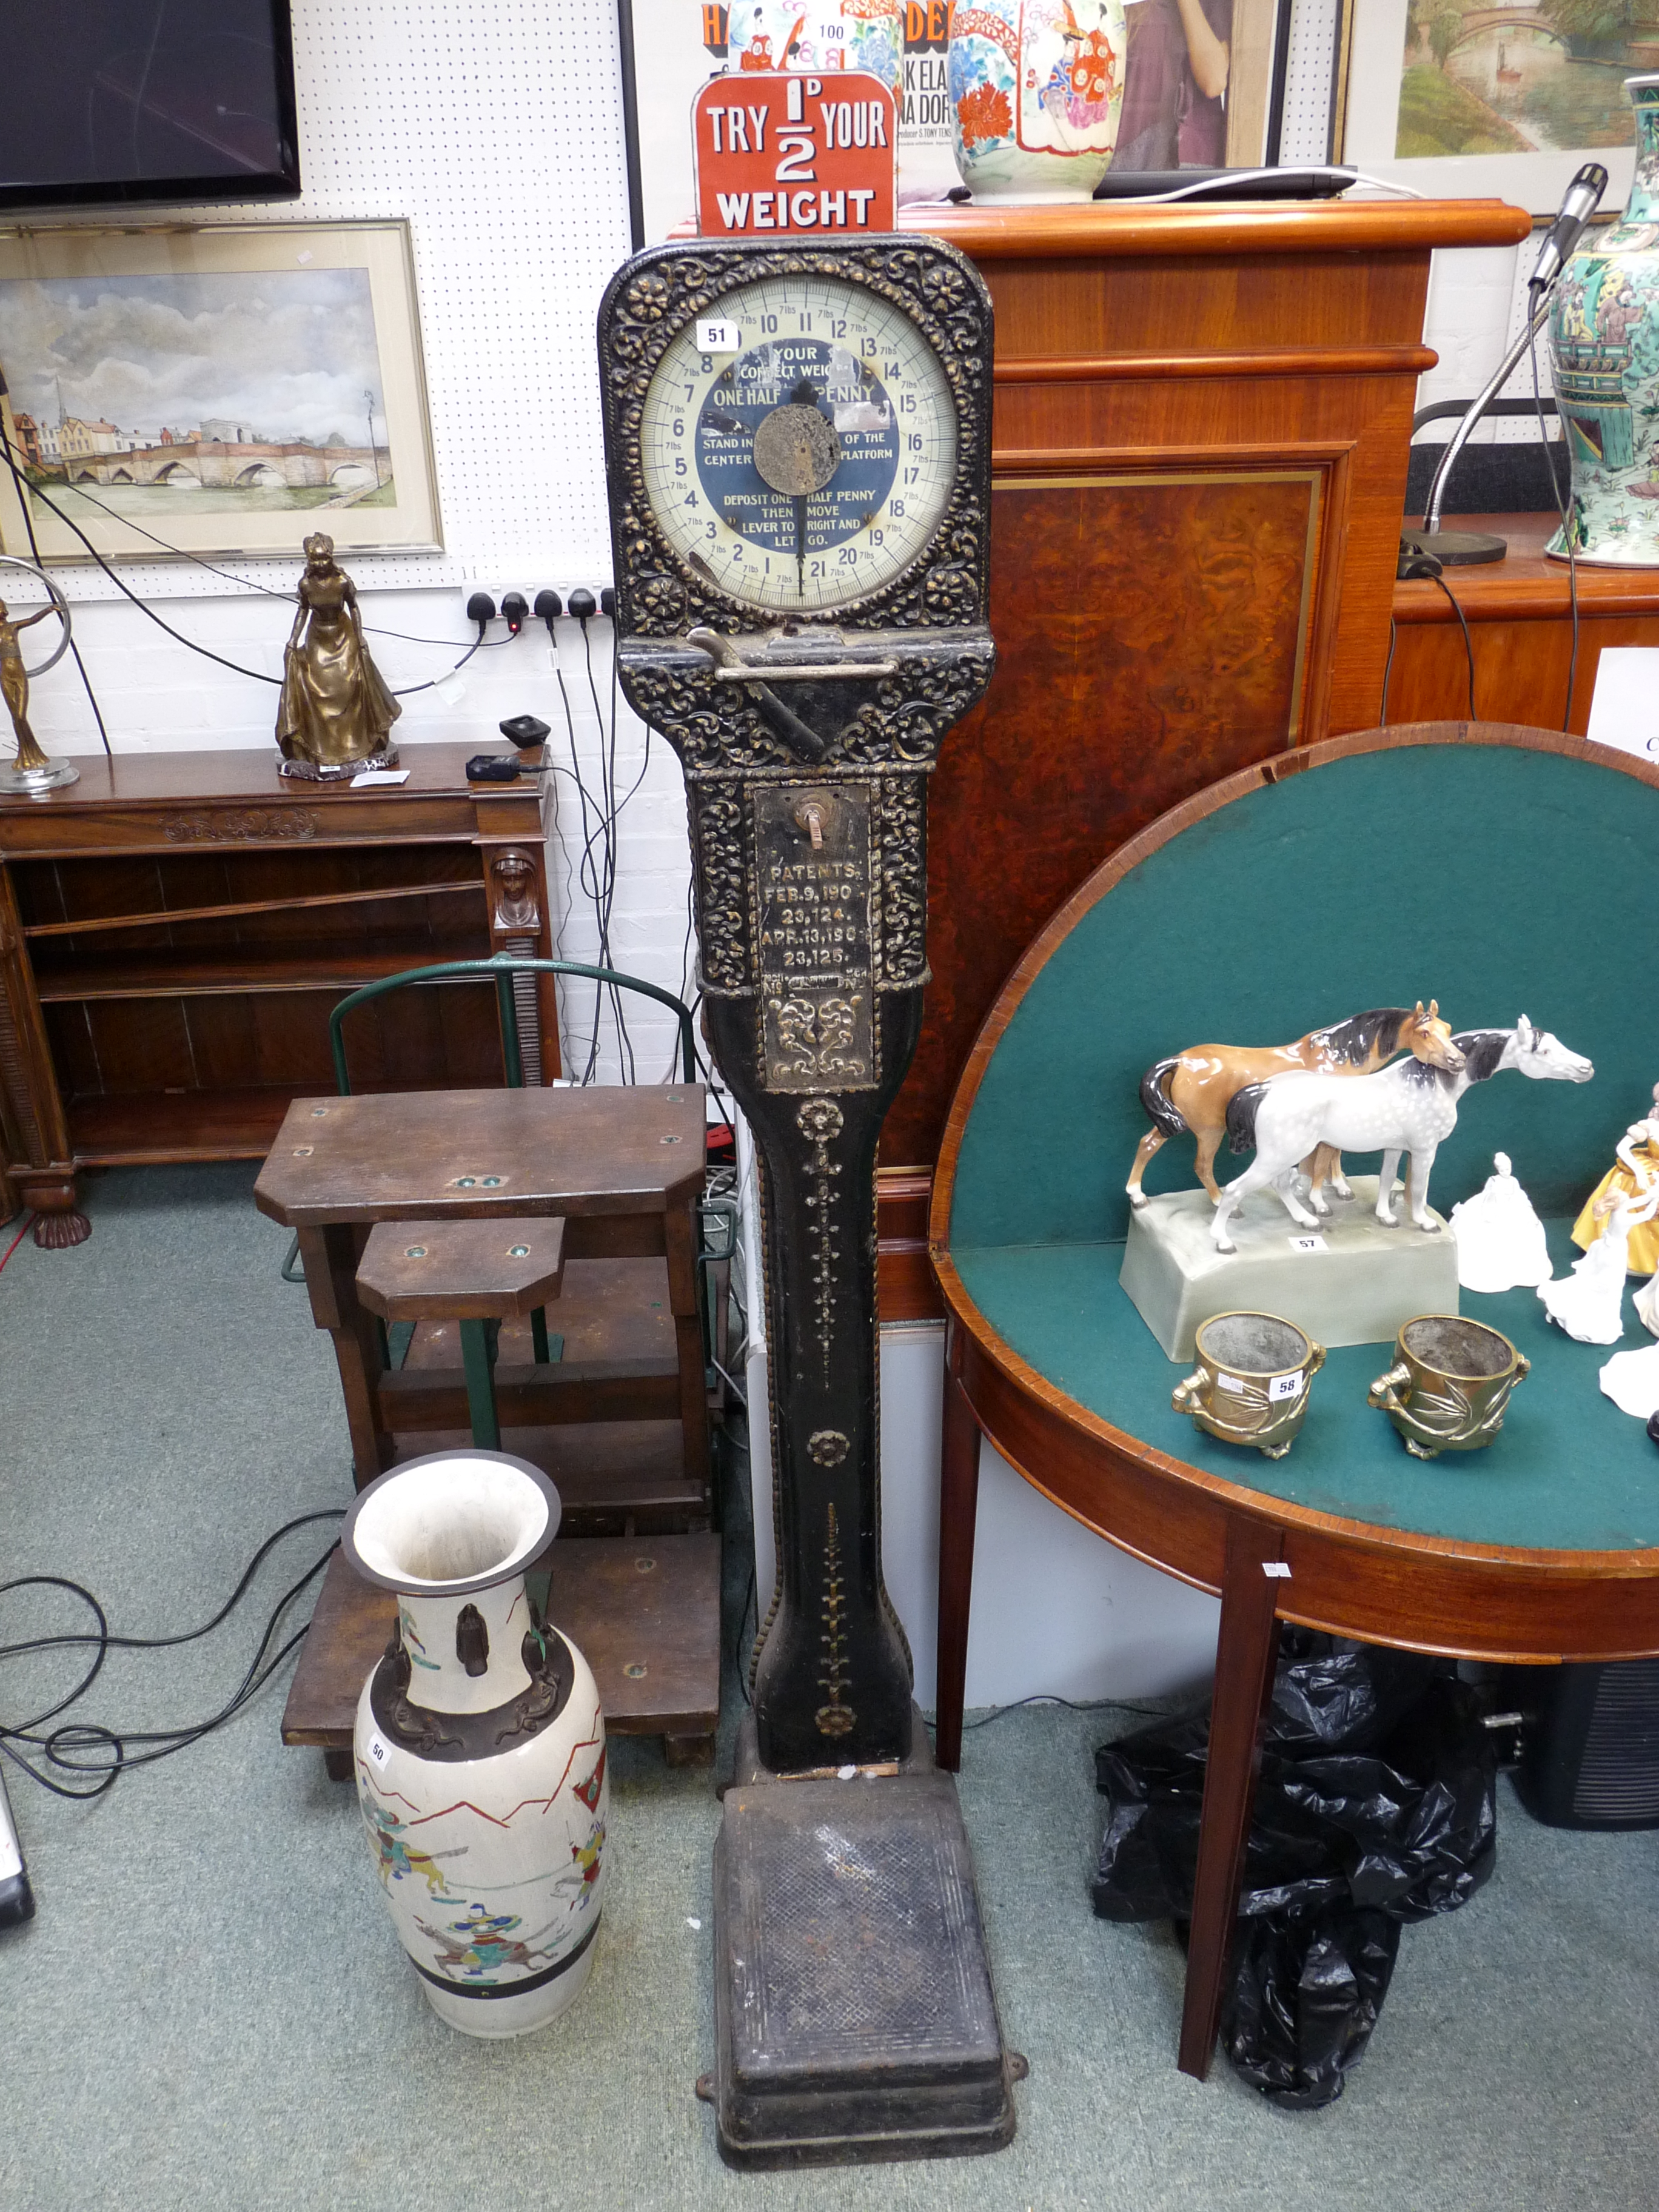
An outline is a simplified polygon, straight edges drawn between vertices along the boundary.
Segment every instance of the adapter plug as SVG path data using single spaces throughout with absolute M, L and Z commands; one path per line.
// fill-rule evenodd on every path
M 465 607 L 466 618 L 478 624 L 481 630 L 490 621 L 495 618 L 497 611 L 495 602 L 489 593 L 478 590 L 470 596 Z
M 529 605 L 524 595 L 515 589 L 504 593 L 501 605 L 501 613 L 507 626 L 509 634 L 514 636 L 520 635 L 530 612 Z
M 614 617 L 616 606 L 616 594 L 613 587 L 606 586 L 602 589 L 599 594 L 600 610 L 607 618 Z
M 584 586 L 579 586 L 571 592 L 568 603 L 568 614 L 583 623 L 598 612 L 598 603 L 592 592 Z

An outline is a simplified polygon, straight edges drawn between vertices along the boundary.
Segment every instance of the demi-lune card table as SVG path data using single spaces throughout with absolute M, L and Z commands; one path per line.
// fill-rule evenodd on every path
M 1432 1172 L 1438 1211 L 1480 1187 L 1501 1148 L 1551 1228 L 1557 1273 L 1576 1257 L 1565 1230 L 1659 1078 L 1659 982 L 1637 952 L 1659 890 L 1659 769 L 1583 740 L 1505 726 L 1431 724 L 1340 738 L 1237 775 L 1166 815 L 1100 868 L 1032 944 L 987 1020 L 955 1097 L 933 1206 L 930 1250 L 950 1311 L 941 1510 L 938 1747 L 941 1765 L 959 1763 L 981 1435 L 1084 1528 L 1221 1600 L 1212 1730 L 1178 2063 L 1194 2076 L 1206 2073 L 1223 2002 L 1279 1620 L 1399 1647 L 1496 1661 L 1613 1660 L 1659 1653 L 1659 1451 L 1596 1386 L 1610 1348 L 1573 1343 L 1549 1323 L 1533 1291 L 1462 1297 L 1462 1311 L 1504 1330 L 1533 1363 L 1491 1448 L 1417 1461 L 1365 1395 L 1393 1356 L 1385 1344 L 1335 1350 L 1313 1383 L 1307 1422 L 1279 1462 L 1202 1436 L 1169 1402 L 1178 1376 L 1118 1285 L 1144 1068 L 1203 1040 L 1272 1044 L 1366 1008 L 1436 998 L 1455 1030 L 1512 1027 L 1522 1013 L 1595 1063 L 1591 1083 L 1535 1082 L 1508 1071 L 1468 1091 Z M 1192 1180 L 1191 1139 L 1173 1139 L 1146 1174 L 1149 1192 Z M 1651 1341 L 1631 1319 L 1626 1348 Z

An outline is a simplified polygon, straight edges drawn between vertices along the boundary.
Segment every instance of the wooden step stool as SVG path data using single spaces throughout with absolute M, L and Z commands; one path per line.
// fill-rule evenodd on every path
M 362 1304 L 386 1322 L 454 1320 L 459 1325 L 473 1443 L 483 1449 L 500 1450 L 500 1427 L 493 1376 L 496 1331 L 501 1321 L 531 1316 L 535 1361 L 545 1364 L 550 1354 L 544 1308 L 560 1296 L 565 1265 L 565 1220 L 558 1216 L 378 1224 L 371 1230 L 356 1270 L 356 1285 Z

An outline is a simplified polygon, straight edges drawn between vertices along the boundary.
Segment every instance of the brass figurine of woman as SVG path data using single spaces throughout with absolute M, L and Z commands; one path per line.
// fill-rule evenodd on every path
M 367 768 L 394 765 L 398 755 L 389 732 L 402 710 L 374 665 L 364 638 L 355 585 L 333 560 L 333 539 L 320 532 L 305 538 L 306 568 L 298 587 L 299 606 L 285 653 L 276 731 L 283 775 L 323 781 L 349 777 Z
M 44 789 L 78 781 L 78 773 L 70 763 L 53 763 L 40 746 L 28 721 L 29 680 L 19 641 L 20 633 L 59 611 L 51 601 L 33 615 L 19 619 L 12 618 L 3 600 L 0 600 L 0 692 L 13 724 L 17 748 L 14 761 L 0 773 L 0 781 L 9 789 Z

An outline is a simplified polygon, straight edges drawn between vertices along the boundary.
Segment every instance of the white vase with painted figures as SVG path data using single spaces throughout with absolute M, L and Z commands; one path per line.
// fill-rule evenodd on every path
M 544 2026 L 572 2004 L 590 1973 L 601 1907 L 607 1798 L 605 1735 L 593 1676 L 575 1646 L 534 1613 L 525 1576 L 557 1533 L 558 1494 L 540 1470 L 507 1455 L 471 1449 L 431 1455 L 383 1474 L 358 1495 L 343 1530 L 342 1549 L 359 1577 L 398 1595 L 398 1631 L 361 1694 L 354 1737 L 354 1765 L 363 1822 L 396 1929 L 438 2017 L 467 2034 L 509 2037 Z

